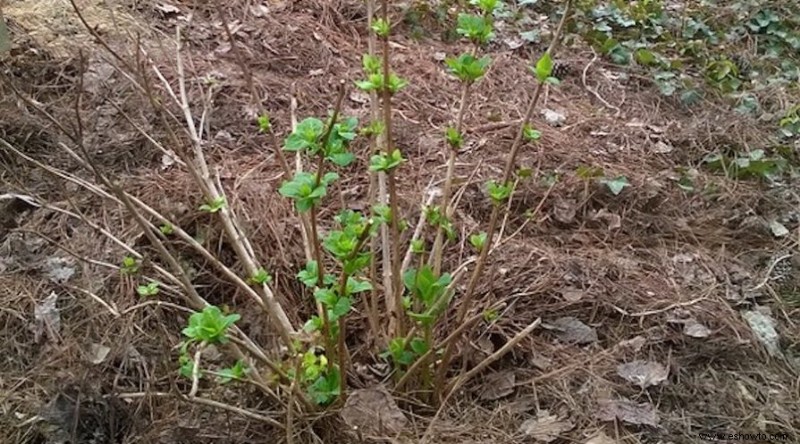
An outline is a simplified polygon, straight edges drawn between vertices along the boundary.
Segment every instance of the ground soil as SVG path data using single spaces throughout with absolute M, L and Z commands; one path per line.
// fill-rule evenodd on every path
M 276 192 L 284 177 L 273 150 L 290 129 L 294 101 L 296 117 L 323 116 L 335 100 L 337 84 L 359 79 L 367 40 L 365 3 L 351 0 L 231 1 L 223 9 L 189 1 L 77 2 L 96 35 L 89 34 L 67 2 L 10 1 L 3 11 L 15 42 L 3 61 L 0 136 L 20 153 L 0 145 L 0 354 L 0 443 L 239 443 L 286 442 L 285 432 L 255 419 L 170 397 L 125 397 L 124 393 L 188 391 L 187 383 L 177 377 L 177 346 L 187 313 L 171 305 L 141 305 L 134 280 L 114 270 L 125 250 L 98 231 L 101 226 L 123 243 L 156 258 L 154 251 L 123 206 L 50 174 L 41 165 L 94 181 L 83 161 L 63 150 L 76 145 L 65 133 L 80 136 L 95 164 L 148 204 L 170 216 L 229 265 L 240 270 L 216 220 L 191 210 L 203 202 L 185 169 L 169 162 L 151 140 L 186 142 L 180 119 L 155 115 L 143 94 L 113 67 L 136 62 L 136 41 L 169 83 L 176 84 L 174 33 L 181 26 L 189 96 L 198 116 L 205 107 L 206 152 L 267 269 L 271 270 L 290 317 L 298 324 L 315 310 L 294 277 L 305 257 L 293 207 Z M 503 245 L 491 258 L 475 304 L 475 314 L 501 300 L 507 301 L 497 321 L 476 326 L 457 361 L 471 367 L 539 317 L 544 325 L 455 395 L 439 412 L 406 393 L 393 393 L 409 421 L 402 433 L 383 442 L 538 442 L 519 428 L 532 419 L 556 432 L 536 436 L 545 443 L 700 443 L 700 433 L 765 433 L 800 441 L 800 384 L 798 360 L 800 268 L 796 267 L 798 187 L 729 179 L 700 167 L 703 157 L 727 147 L 756 147 L 771 135 L 762 123 L 712 99 L 691 109 L 659 95 L 653 84 L 599 58 L 578 39 L 569 39 L 558 60 L 567 67 L 561 86 L 548 87 L 541 107 L 564 114 L 566 122 L 553 127 L 537 112 L 532 124 L 543 132 L 540 142 L 523 148 L 517 164 L 533 169 L 532 178 L 519 184 L 503 226 Z M 409 24 L 398 5 L 392 62 L 409 85 L 395 100 L 396 143 L 409 159 L 398 177 L 403 217 L 416 222 L 426 191 L 442 185 L 446 153 L 441 136 L 455 114 L 460 87 L 443 69 L 440 56 L 464 50 L 433 17 Z M 488 48 L 494 62 L 486 78 L 477 84 L 465 120 L 467 142 L 455 166 L 462 197 L 454 219 L 460 241 L 449 246 L 446 265 L 454 268 L 472 254 L 466 238 L 486 226 L 491 207 L 481 184 L 498 175 L 535 84 L 527 69 L 546 44 L 507 45 L 501 37 Z M 242 314 L 241 327 L 262 344 L 276 343 L 254 306 L 200 257 L 176 242 L 175 248 L 194 273 L 196 286 L 211 303 L 229 306 Z M 346 170 L 327 200 L 322 221 L 343 207 L 366 208 L 368 145 L 356 141 L 357 162 Z M 386 365 L 369 350 L 366 319 L 355 314 L 349 343 L 356 366 L 349 380 L 353 389 L 380 383 L 375 368 Z M 333 408 L 320 416 L 298 419 L 296 442 L 361 442 Z M 265 414 L 279 409 L 249 386 L 204 387 L 205 396 Z M 640 361 L 659 363 L 668 374 L 645 389 L 621 377 L 620 365 Z M 581 165 L 601 166 L 609 176 L 625 175 L 631 185 L 615 196 L 604 185 L 579 179 L 573 172 Z M 765 313 L 775 322 L 781 353 L 770 353 L 747 322 L 749 313 Z M 369 121 L 369 97 L 350 88 L 344 102 L 343 113 Z M 565 341 L 564 318 L 576 318 L 593 332 L 586 341 Z M 55 293 L 60 326 L 37 320 L 36 308 Z M 259 135 L 253 119 L 260 111 L 269 111 L 278 139 Z M 692 170 L 695 194 L 676 187 L 678 166 Z M 776 238 L 768 223 L 783 219 L 791 234 Z M 220 13 L 225 12 L 237 45 L 229 43 Z M 180 304 L 179 295 L 164 291 L 163 301 Z M 553 184 L 542 179 L 555 171 L 561 178 Z

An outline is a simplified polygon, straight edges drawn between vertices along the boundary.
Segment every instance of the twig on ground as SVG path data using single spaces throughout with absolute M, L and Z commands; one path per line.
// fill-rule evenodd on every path
M 618 107 L 611 104 L 602 97 L 596 90 L 589 87 L 587 83 L 587 74 L 592 64 L 596 62 L 599 56 L 592 48 L 593 57 L 586 65 L 583 70 L 581 79 L 583 87 L 589 92 L 593 94 L 604 106 L 615 111 L 614 117 L 618 117 L 621 113 L 621 109 Z
M 123 393 L 104 395 L 105 398 L 134 399 L 153 397 L 171 398 L 172 397 L 180 399 L 190 403 L 193 403 L 223 410 L 238 414 L 242 416 L 257 420 L 278 428 L 284 430 L 285 426 L 276 420 L 272 418 L 235 406 L 206 398 L 198 397 L 189 398 L 185 396 L 162 392 L 135 392 L 131 393 Z

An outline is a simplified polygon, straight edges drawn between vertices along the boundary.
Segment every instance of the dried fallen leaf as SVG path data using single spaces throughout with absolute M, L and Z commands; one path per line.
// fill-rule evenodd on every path
M 550 368 L 552 364 L 552 360 L 548 358 L 541 355 L 535 355 L 531 360 L 531 364 L 535 367 L 541 370 L 545 371 Z
M 657 427 L 659 422 L 658 412 L 653 405 L 646 403 L 636 403 L 628 399 L 624 399 L 614 400 L 606 399 L 600 401 L 598 410 L 596 417 L 603 421 L 610 421 L 619 420 L 634 425 L 647 425 Z
M 568 420 L 559 419 L 556 415 L 552 415 L 546 410 L 541 410 L 535 419 L 526 420 L 520 427 L 520 432 L 539 441 L 547 443 L 551 442 L 559 438 L 562 433 L 572 430 L 575 424 Z
M 50 281 L 60 284 L 68 281 L 76 272 L 73 261 L 67 258 L 55 257 L 49 257 L 44 263 L 42 269 Z
M 553 213 L 554 217 L 557 221 L 568 225 L 574 221 L 577 211 L 577 203 L 571 199 L 557 199 L 553 208 Z
M 755 334 L 758 340 L 764 345 L 771 356 L 777 356 L 781 354 L 779 342 L 779 336 L 775 328 L 775 320 L 769 314 L 765 314 L 760 311 L 756 310 L 754 311 L 746 311 L 741 314 L 749 325 Z
M 485 380 L 480 390 L 479 398 L 482 400 L 492 401 L 511 395 L 514 391 L 514 387 L 516 380 L 516 376 L 514 372 L 508 371 L 490 374 Z
M 166 170 L 175 164 L 176 155 L 171 149 L 166 153 L 162 154 L 161 161 L 161 170 Z
M 49 296 L 40 303 L 36 305 L 34 309 L 35 329 L 35 341 L 38 343 L 46 333 L 52 339 L 57 339 L 50 335 L 58 335 L 60 328 L 60 314 L 56 305 L 57 304 L 58 296 L 55 292 L 51 292 Z
M 601 431 L 599 434 L 588 440 L 585 444 L 617 444 L 617 441 L 609 437 L 603 432 Z
M 585 295 L 585 291 L 579 289 L 574 287 L 567 287 L 560 291 L 562 298 L 566 301 L 571 303 L 575 303 L 581 301 Z
M 683 333 L 687 335 L 694 338 L 705 338 L 711 335 L 711 330 L 704 325 L 693 319 L 685 323 L 683 329 Z
M 540 112 L 544 117 L 546 122 L 551 126 L 556 127 L 562 126 L 566 120 L 565 114 L 549 109 L 545 109 Z
M 110 348 L 101 344 L 93 343 L 90 347 L 88 359 L 90 363 L 97 365 L 105 361 L 110 351 Z
M 502 40 L 507 45 L 509 49 L 514 50 L 519 48 L 523 46 L 525 42 L 522 39 L 514 37 L 510 37 Z
M 575 343 L 581 345 L 589 344 L 598 340 L 597 332 L 592 327 L 588 326 L 578 319 L 573 317 L 562 317 L 542 327 L 547 328 L 555 331 L 556 336 L 561 340 L 568 343 Z
M 631 339 L 622 341 L 617 344 L 617 347 L 629 349 L 630 351 L 637 352 L 645 345 L 647 340 L 642 336 L 637 336 Z
M 156 3 L 155 8 L 161 11 L 165 14 L 177 14 L 181 12 L 181 10 L 177 7 L 173 5 L 166 3 L 160 3 L 162 4 L 157 4 Z
M 608 226 L 608 230 L 612 230 L 621 228 L 621 217 L 618 215 L 610 212 L 603 208 L 598 211 L 593 217 L 593 220 L 605 221 Z
M 662 141 L 657 141 L 651 149 L 652 152 L 658 154 L 666 154 L 671 153 L 675 148 L 671 145 Z
M 340 414 L 346 423 L 353 429 L 358 429 L 361 433 L 371 436 L 378 436 L 395 435 L 403 431 L 409 422 L 396 403 L 394 399 L 384 388 L 357 389 L 351 393 Z
M 789 230 L 782 224 L 776 220 L 770 221 L 769 227 L 772 233 L 776 237 L 783 237 L 789 234 Z
M 651 361 L 637 360 L 628 363 L 617 365 L 617 371 L 618 375 L 630 382 L 640 386 L 642 388 L 658 385 L 666 380 L 669 373 L 668 369 L 659 363 Z
M 369 96 L 365 93 L 359 90 L 354 90 L 354 91 L 350 93 L 349 98 L 354 102 L 360 104 L 364 104 L 368 102 L 369 100 Z

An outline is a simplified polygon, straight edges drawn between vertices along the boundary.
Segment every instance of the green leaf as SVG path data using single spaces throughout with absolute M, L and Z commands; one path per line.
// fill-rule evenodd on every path
M 536 63 L 534 72 L 538 80 L 543 83 L 551 76 L 554 64 L 549 52 L 545 52 Z
M 312 288 L 318 285 L 319 273 L 319 269 L 317 265 L 317 262 L 312 260 L 307 263 L 305 269 L 300 271 L 297 275 L 297 278 L 305 285 Z M 323 277 L 323 285 L 330 285 L 335 282 L 335 278 L 333 275 L 327 274 Z
M 261 114 L 257 119 L 257 122 L 259 129 L 260 132 L 265 133 L 269 133 L 271 130 L 271 124 L 269 115 L 265 114 Z
M 389 22 L 381 18 L 377 18 L 379 19 L 374 20 L 371 29 L 380 37 L 385 38 L 389 36 L 391 28 Z
M 619 195 L 626 187 L 630 186 L 629 182 L 625 176 L 618 176 L 612 179 L 605 179 L 600 182 L 604 184 L 608 187 L 610 192 L 615 195 Z
M 346 167 L 350 165 L 355 159 L 355 154 L 348 152 L 344 152 L 346 153 L 341 153 L 330 155 L 326 158 L 338 166 L 342 167 Z
M 259 268 L 255 273 L 249 280 L 251 284 L 257 284 L 261 285 L 266 284 L 272 281 L 272 277 L 264 268 Z
M 331 322 L 335 321 L 346 315 L 350 311 L 351 307 L 351 299 L 348 297 L 340 297 L 331 309 L 332 316 L 330 318 Z
M 167 223 L 165 223 L 159 227 L 159 231 L 164 235 L 169 235 L 174 233 L 174 228 L 171 224 Z
M 529 141 L 538 141 L 541 137 L 542 133 L 534 128 L 529 124 L 525 124 L 523 128 L 523 134 L 525 139 Z
M 430 347 L 428 343 L 424 339 L 416 337 L 411 340 L 409 345 L 411 349 L 417 356 L 421 356 L 428 352 Z
M 317 316 L 313 316 L 303 325 L 303 331 L 310 333 L 318 331 L 322 328 L 323 320 Z
M 425 244 L 424 240 L 420 239 L 414 239 L 411 243 L 412 253 L 417 254 L 421 254 L 425 252 Z
M 456 58 L 449 58 L 444 61 L 452 74 L 462 81 L 468 83 L 472 83 L 483 77 L 490 63 L 490 59 L 488 56 L 479 59 L 469 54 L 463 54 Z
M 319 150 L 319 140 L 322 136 L 324 131 L 324 123 L 320 120 L 316 118 L 306 118 L 297 124 L 293 132 L 289 135 L 285 141 L 283 150 L 294 152 L 306 150 L 315 155 Z
M 401 150 L 395 149 L 389 156 L 384 153 L 373 155 L 370 160 L 369 170 L 372 171 L 388 172 L 396 168 L 406 161 L 402 156 Z
M 247 369 L 243 361 L 242 360 L 238 360 L 232 367 L 228 368 L 224 368 L 219 371 L 219 381 L 222 385 L 230 382 L 234 380 L 239 380 L 243 379 Z
M 483 251 L 487 238 L 487 232 L 479 232 L 481 233 L 470 235 L 470 241 L 471 245 L 479 252 Z
M 349 295 L 372 290 L 373 288 L 372 284 L 368 281 L 364 280 L 358 280 L 352 277 L 348 277 L 346 288 L 346 294 Z
M 122 265 L 119 271 L 123 274 L 129 275 L 134 274 L 138 272 L 140 268 L 140 266 L 136 258 L 130 256 L 126 256 L 123 258 Z
M 338 298 L 334 290 L 327 288 L 320 288 L 314 291 L 314 297 L 316 301 L 321 303 L 324 307 L 331 308 L 337 303 Z
M 499 8 L 502 4 L 499 0 L 471 0 L 470 3 L 474 6 L 476 6 L 486 15 L 492 14 L 495 10 Z
M 598 167 L 594 167 L 586 165 L 581 165 L 576 168 L 575 172 L 578 177 L 584 180 L 589 180 L 604 176 L 603 168 Z
M 638 63 L 644 65 L 649 66 L 658 65 L 658 60 L 653 52 L 643 48 L 639 48 L 635 53 L 635 58 Z
M 145 285 L 141 285 L 137 287 L 137 293 L 141 296 L 156 296 L 159 292 L 159 283 L 154 281 Z
M 299 212 L 304 212 L 308 211 L 322 199 L 326 194 L 328 185 L 339 178 L 338 174 L 331 172 L 325 174 L 319 184 L 317 185 L 316 175 L 306 172 L 298 172 L 291 181 L 285 181 L 279 189 L 279 193 L 284 196 L 293 199 Z
M 179 357 L 179 375 L 190 380 L 193 376 L 194 366 L 194 362 L 191 357 L 186 354 L 181 354 Z M 202 375 L 202 372 L 199 373 Z
M 318 378 L 308 389 L 308 394 L 315 403 L 319 405 L 326 405 L 330 403 L 339 396 L 341 391 L 339 385 L 340 381 L 339 370 L 334 367 L 329 370 L 327 374 Z
M 451 148 L 455 149 L 459 149 L 463 144 L 463 138 L 461 134 L 455 128 L 449 127 L 446 130 L 445 135 L 447 142 Z
M 508 183 L 502 185 L 498 184 L 494 180 L 490 180 L 487 184 L 487 190 L 492 201 L 496 204 L 500 204 L 505 201 L 510 197 L 512 190 L 512 185 Z
M 216 213 L 226 206 L 226 202 L 224 196 L 218 196 L 212 201 L 208 203 L 201 205 L 199 208 L 200 211 L 211 213 Z
M 224 315 L 218 307 L 214 306 L 208 306 L 201 312 L 192 314 L 189 319 L 189 325 L 181 331 L 187 337 L 195 340 L 211 344 L 218 343 L 226 343 L 228 340 L 226 335 L 228 328 L 241 318 L 238 314 Z
M 371 74 L 377 74 L 381 72 L 382 66 L 382 60 L 377 56 L 369 54 L 364 54 L 362 58 L 362 64 L 364 72 L 368 75 Z
M 458 15 L 456 32 L 477 44 L 484 44 L 491 40 L 494 37 L 493 26 L 489 17 L 461 13 Z

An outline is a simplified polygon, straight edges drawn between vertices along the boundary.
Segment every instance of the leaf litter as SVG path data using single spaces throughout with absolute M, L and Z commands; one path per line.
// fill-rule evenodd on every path
M 543 442 L 548 443 L 556 440 L 564 433 L 573 429 L 575 425 L 571 420 L 557 417 L 559 416 L 550 414 L 548 410 L 540 410 L 535 418 L 527 420 L 520 426 L 520 432 L 526 436 L 532 438 L 538 442 Z
M 377 436 L 396 435 L 403 431 L 408 424 L 408 420 L 395 401 L 392 395 L 382 388 L 372 388 L 355 390 L 349 396 L 340 414 L 348 426 L 370 436 Z
M 629 363 L 621 364 L 617 366 L 617 374 L 624 379 L 639 386 L 643 389 L 663 383 L 667 379 L 669 372 L 667 368 L 659 363 L 651 361 L 636 360 Z
M 46 335 L 52 340 L 57 340 L 60 335 L 61 320 L 59 311 L 57 307 L 58 296 L 55 292 L 51 292 L 49 296 L 35 306 L 34 311 L 35 328 L 34 326 L 35 342 L 39 343 Z
M 629 399 L 623 398 L 618 400 L 606 399 L 600 401 L 596 415 L 597 418 L 602 421 L 613 421 L 617 420 L 634 425 L 645 425 L 657 427 L 660 421 L 658 412 L 652 404 L 646 403 L 637 403 Z
M 584 345 L 596 342 L 598 337 L 595 329 L 587 325 L 575 317 L 561 317 L 552 322 L 541 325 L 546 329 L 552 330 L 559 340 L 568 343 L 572 343 L 580 345 Z

